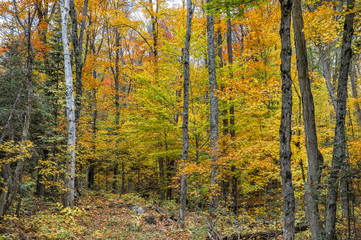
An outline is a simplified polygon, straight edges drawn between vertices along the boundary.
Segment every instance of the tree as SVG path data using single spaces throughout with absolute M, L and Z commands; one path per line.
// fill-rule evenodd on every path
M 62 36 L 64 59 L 64 66 L 66 89 L 66 110 L 68 131 L 67 150 L 65 178 L 64 186 L 65 190 L 63 202 L 65 207 L 71 207 L 74 205 L 75 183 L 75 167 L 76 153 L 75 149 L 76 143 L 76 133 L 75 110 L 72 69 L 71 66 L 69 45 L 68 36 L 68 28 L 69 0 L 61 0 L 60 3 L 62 32 Z
M 190 73 L 190 49 L 191 29 L 193 9 L 192 8 L 192 0 L 187 0 L 187 25 L 185 38 L 184 57 L 184 72 L 183 76 L 184 80 L 183 85 L 183 122 L 182 126 L 183 142 L 181 174 L 180 202 L 179 222 L 182 228 L 184 228 L 185 215 L 186 209 L 187 185 L 187 174 L 183 171 L 185 171 L 185 167 L 188 159 L 189 143 L 188 120 L 189 122 L 189 95 Z
M 337 239 L 336 231 L 335 227 L 336 223 L 336 218 L 337 196 L 340 174 L 342 172 L 342 178 L 347 178 L 348 172 L 348 160 L 346 142 L 346 135 L 345 124 L 347 104 L 347 85 L 350 68 L 350 65 L 352 57 L 352 50 L 351 45 L 354 31 L 353 26 L 354 18 L 355 14 L 353 9 L 355 0 L 347 0 L 347 13 L 344 24 L 343 36 L 341 54 L 340 70 L 339 70 L 337 94 L 336 115 L 335 133 L 332 160 L 332 165 L 330 173 L 327 196 L 326 217 L 326 227 L 325 225 L 326 238 L 332 240 Z
M 78 16 L 75 5 L 74 0 L 70 0 L 69 4 L 70 10 L 69 8 L 69 13 L 71 18 L 71 22 L 72 28 L 71 38 L 74 50 L 75 65 L 76 79 L 76 86 L 75 103 L 76 107 L 75 112 L 75 119 L 78 125 L 79 121 L 81 112 L 82 101 L 81 103 L 83 89 L 82 84 L 82 72 L 83 64 L 82 54 L 83 46 L 82 46 L 84 35 L 85 30 L 88 6 L 88 0 L 85 0 L 83 6 L 82 19 L 79 32 L 78 34 L 78 19 L 77 21 Z
M 291 160 L 292 151 L 291 150 L 291 140 L 292 132 L 291 134 L 292 104 L 292 88 L 291 65 L 291 59 L 292 53 L 290 29 L 291 23 L 292 0 L 281 0 L 281 20 L 280 33 L 282 46 L 281 55 L 282 98 L 282 104 L 281 123 L 279 131 L 280 135 L 280 151 L 281 173 L 283 194 L 284 230 L 283 239 L 293 240 L 295 236 L 295 198 L 292 183 Z
M 306 214 L 308 222 L 310 226 L 313 240 L 323 238 L 324 232 L 319 212 L 319 190 L 323 161 L 323 157 L 318 148 L 315 119 L 314 107 L 314 103 L 308 71 L 308 65 L 306 45 L 303 29 L 303 21 L 301 4 L 301 0 L 295 0 L 293 3 L 292 13 L 293 11 L 293 27 L 294 31 L 296 52 L 298 77 L 302 100 L 304 125 L 306 141 L 306 147 L 308 162 L 308 174 L 305 197 L 306 199 Z
M 218 114 L 218 102 L 217 91 L 216 68 L 215 57 L 214 34 L 214 18 L 212 14 L 207 14 L 207 38 L 208 60 L 209 90 L 210 102 L 210 119 L 211 137 L 210 135 L 211 143 L 211 181 L 210 206 L 210 212 L 215 213 L 219 204 L 219 195 L 218 190 L 219 181 L 218 174 L 219 170 L 219 166 L 217 162 L 219 155 L 219 149 Z M 207 0 L 207 3 L 209 3 L 213 0 Z

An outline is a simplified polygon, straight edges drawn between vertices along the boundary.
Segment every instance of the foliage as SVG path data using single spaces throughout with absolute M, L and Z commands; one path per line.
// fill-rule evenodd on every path
M 207 4 L 203 1 L 195 0 L 192 28 L 190 74 L 189 157 L 183 173 L 188 175 L 188 210 L 193 211 L 187 222 L 187 230 L 181 233 L 175 222 L 163 221 L 153 228 L 144 224 L 144 216 L 139 216 L 125 207 L 110 208 L 111 203 L 149 207 L 157 203 L 175 219 L 178 213 L 179 163 L 182 151 L 183 59 L 186 13 L 185 6 L 161 0 L 121 1 L 89 1 L 87 16 L 82 15 L 84 0 L 75 0 L 78 27 L 85 21 L 82 61 L 82 106 L 80 119 L 77 123 L 77 139 L 76 192 L 79 208 L 67 209 L 54 205 L 29 216 L 23 221 L 11 214 L 17 210 L 13 203 L 4 222 L 33 236 L 46 239 L 68 239 L 74 236 L 81 238 L 156 239 L 177 237 L 205 239 L 211 221 L 225 235 L 237 232 L 248 233 L 269 228 L 281 230 L 281 187 L 279 159 L 279 128 L 281 109 L 280 51 L 279 24 L 281 16 L 278 1 L 250 0 L 214 0 Z M 34 97 L 28 143 L 20 142 L 26 101 L 26 83 L 11 124 L 13 139 L 9 136 L 0 147 L 0 187 L 6 189 L 5 164 L 14 170 L 16 162 L 25 158 L 21 182 L 30 192 L 57 201 L 63 191 L 66 159 L 67 127 L 63 62 L 59 10 L 56 1 L 47 0 L 31 1 L 17 1 L 21 20 L 26 22 L 28 10 L 38 4 L 36 17 L 39 23 L 32 31 L 31 38 L 34 50 Z M 326 191 L 328 171 L 331 164 L 335 115 L 324 78 L 319 49 L 324 50 L 332 79 L 332 87 L 336 86 L 342 27 L 345 11 L 341 2 L 304 1 L 304 32 L 308 45 L 311 84 L 315 103 L 316 120 L 319 143 L 325 162 L 320 192 L 323 200 Z M 15 20 L 12 2 L 6 0 L 0 7 L 2 14 L 0 24 L 3 30 L 0 34 L 0 129 L 5 125 L 24 77 L 26 44 L 20 26 L 12 24 Z M 216 218 L 209 220 L 207 214 L 211 171 L 209 131 L 209 95 L 207 63 L 206 14 L 214 14 L 217 45 L 217 75 L 220 116 L 220 155 L 217 163 L 220 167 L 220 196 L 222 204 Z M 293 93 L 292 138 L 292 160 L 293 182 L 297 204 L 296 222 L 304 223 L 304 181 L 307 177 L 307 161 L 300 94 L 296 69 L 296 59 L 293 53 L 292 64 Z M 361 100 L 349 97 L 348 101 L 347 134 L 349 158 L 354 189 L 359 183 L 361 137 L 356 106 Z M 354 64 L 356 68 L 356 88 L 360 86 L 359 51 L 360 18 L 359 13 L 355 25 Z M 233 65 L 229 64 L 226 43 L 228 18 L 231 22 Z M 238 184 L 236 202 L 239 208 L 238 216 L 230 213 L 234 197 L 232 193 L 234 180 Z M 345 232 L 345 219 L 340 219 L 337 228 Z M 232 107 L 234 107 L 234 125 L 230 124 Z M 25 206 L 30 196 L 20 196 Z M 235 129 L 236 135 L 233 139 L 229 133 Z M 73 73 L 77 69 L 73 61 Z M 125 226 L 118 232 L 117 226 Z

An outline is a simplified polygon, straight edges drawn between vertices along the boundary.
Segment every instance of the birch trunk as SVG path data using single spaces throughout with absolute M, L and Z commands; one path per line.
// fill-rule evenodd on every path
M 283 240 L 293 240 L 295 237 L 295 198 L 292 183 L 291 160 L 292 151 L 291 150 L 291 136 L 292 100 L 292 88 L 291 65 L 291 60 L 292 52 L 290 31 L 291 23 L 292 0 L 281 0 L 281 21 L 280 32 L 282 48 L 281 53 L 281 59 L 282 95 L 282 105 L 281 122 L 279 131 L 280 137 L 280 152 L 281 172 L 283 196 L 284 226 Z
M 63 203 L 65 207 L 70 207 L 74 206 L 75 170 L 75 160 L 76 154 L 75 150 L 76 138 L 75 106 L 74 97 L 73 81 L 69 47 L 68 34 L 68 26 L 67 28 L 69 9 L 69 0 L 60 0 L 61 17 L 62 35 L 63 48 L 64 60 L 64 67 L 66 87 L 66 109 L 68 129 L 67 154 L 66 164 L 65 179 L 65 185 L 64 183 L 65 192 L 63 198 Z
M 339 175 L 341 171 L 343 175 L 347 175 L 347 168 L 348 162 L 347 155 L 346 142 L 345 123 L 347 104 L 347 85 L 348 77 L 352 55 L 352 50 L 351 46 L 354 29 L 353 30 L 354 13 L 348 12 L 354 8 L 354 0 L 347 0 L 347 9 L 348 13 L 346 16 L 344 24 L 343 38 L 341 52 L 341 59 L 338 83 L 336 114 L 336 119 L 334 143 L 334 147 L 332 159 L 332 165 L 331 169 L 327 195 L 326 218 L 326 238 L 330 240 L 337 239 L 335 228 L 336 220 L 337 196 L 339 181 Z
M 183 89 L 184 93 L 183 96 L 184 100 L 183 107 L 183 122 L 182 126 L 183 140 L 182 163 L 181 168 L 182 168 L 181 177 L 180 202 L 179 222 L 180 226 L 184 229 L 184 225 L 186 209 L 187 182 L 187 174 L 184 172 L 186 163 L 188 159 L 189 141 L 188 120 L 189 122 L 189 96 L 190 74 L 190 46 L 191 32 L 192 16 L 193 12 L 192 7 L 192 0 L 187 0 L 187 22 L 185 39 L 184 58 L 184 78 Z
M 323 225 L 320 218 L 319 209 L 319 187 L 321 178 L 321 174 L 323 162 L 323 158 L 318 148 L 314 109 L 314 104 L 308 72 L 308 65 L 306 45 L 303 30 L 303 21 L 301 4 L 301 0 L 294 0 L 292 9 L 293 13 L 293 24 L 295 40 L 296 54 L 297 61 L 298 79 L 300 87 L 303 108 L 304 130 L 305 128 L 306 147 L 308 162 L 308 175 L 305 194 L 306 204 L 306 215 L 312 234 L 312 239 L 323 239 L 324 233 Z

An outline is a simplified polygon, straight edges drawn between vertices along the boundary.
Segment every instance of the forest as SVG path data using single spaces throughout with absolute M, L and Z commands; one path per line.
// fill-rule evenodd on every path
M 208 239 L 212 240 L 255 239 L 310 239 L 314 240 L 361 239 L 361 113 L 359 96 L 361 89 L 361 1 L 350 0 L 80 0 L 0 0 L 0 239 Z

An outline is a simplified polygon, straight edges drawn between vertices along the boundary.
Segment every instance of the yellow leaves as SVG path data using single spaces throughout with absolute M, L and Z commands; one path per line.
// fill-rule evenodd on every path
M 51 209 L 39 212 L 31 218 L 28 219 L 25 224 L 25 229 L 29 230 L 36 231 L 38 236 L 42 239 L 60 239 L 64 238 L 69 239 L 77 235 L 81 235 L 87 229 L 79 224 L 78 225 L 77 218 L 84 215 L 84 210 L 80 208 L 76 207 L 70 208 L 63 208 L 62 204 L 56 203 L 55 207 Z
M 14 141 L 7 141 L 0 145 L 0 151 L 4 152 L 5 154 L 1 160 L 0 158 L 0 162 L 2 166 L 9 163 L 18 161 L 19 160 L 23 161 L 25 158 L 29 158 L 31 157 L 31 153 L 30 149 L 34 146 L 32 142 L 30 141 L 23 141 L 15 143 Z
M 241 24 L 245 26 L 247 32 L 245 44 L 245 49 L 250 50 L 265 50 L 271 47 L 272 48 L 280 42 L 279 39 L 278 28 L 279 30 L 279 21 L 280 17 L 278 7 L 276 4 L 268 4 L 245 12 L 244 19 L 241 20 Z
M 322 43 L 327 44 L 332 42 L 336 40 L 338 33 L 339 23 L 336 19 L 338 12 L 334 10 L 332 4 L 324 3 L 313 12 L 306 12 L 304 15 L 304 32 L 306 40 L 309 40 L 318 44 Z
M 54 175 L 64 173 L 64 169 L 60 168 L 59 167 L 59 162 L 63 159 L 59 156 L 55 156 L 51 155 L 50 157 L 45 160 L 41 159 L 38 161 L 38 165 L 39 166 L 35 167 L 39 169 L 39 176 L 42 176 L 42 178 L 38 180 L 43 184 L 45 188 L 56 187 L 60 188 L 64 185 L 62 180 L 51 180 Z

